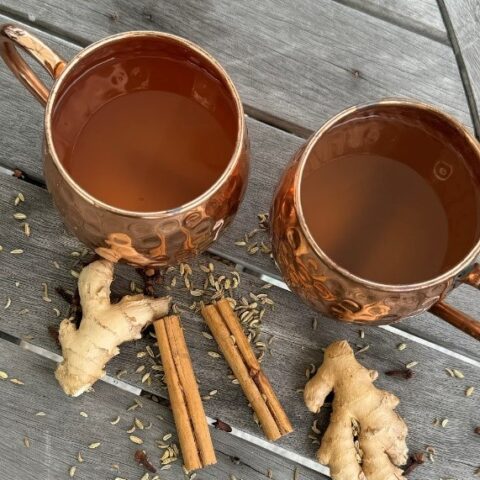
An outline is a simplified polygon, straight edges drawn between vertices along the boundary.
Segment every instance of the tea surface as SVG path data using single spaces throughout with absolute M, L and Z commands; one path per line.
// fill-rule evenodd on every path
M 452 267 L 464 257 L 478 237 L 478 193 L 473 179 L 460 156 L 442 140 L 419 126 L 392 119 L 371 117 L 352 121 L 336 127 L 316 144 L 306 165 L 301 185 L 301 202 L 308 228 L 318 245 L 338 264 L 356 275 L 368 280 L 389 284 L 410 284 L 431 279 Z
M 145 212 L 170 209 L 181 206 L 202 194 L 220 177 L 232 156 L 235 140 L 235 126 L 229 116 L 234 117 L 215 80 L 204 71 L 191 63 L 156 57 L 113 59 L 97 66 L 75 81 L 63 95 L 55 111 L 53 126 L 55 144 L 63 165 L 75 181 L 92 196 L 110 205 L 128 210 Z

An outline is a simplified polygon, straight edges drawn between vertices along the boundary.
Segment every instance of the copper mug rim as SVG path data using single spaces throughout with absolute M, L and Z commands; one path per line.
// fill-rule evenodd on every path
M 331 258 L 326 253 L 317 243 L 311 233 L 304 216 L 301 199 L 301 191 L 303 171 L 312 149 L 325 133 L 342 119 L 355 111 L 379 105 L 386 106 L 407 106 L 433 113 L 454 127 L 471 146 L 476 152 L 480 160 L 480 144 L 466 128 L 463 124 L 450 115 L 435 107 L 426 103 L 410 99 L 387 98 L 379 101 L 366 103 L 344 109 L 324 123 L 310 138 L 301 154 L 299 161 L 299 167 L 296 172 L 294 180 L 294 201 L 298 214 L 299 224 L 305 236 L 316 254 L 331 268 L 338 271 L 343 275 L 352 280 L 368 287 L 386 291 L 400 292 L 424 289 L 438 284 L 456 276 L 470 266 L 480 252 L 480 238 L 461 261 L 447 271 L 426 281 L 409 284 L 386 284 L 373 281 L 357 276 L 337 263 Z
M 82 197 L 91 204 L 114 213 L 129 217 L 153 218 L 173 216 L 184 210 L 191 209 L 203 203 L 216 192 L 235 169 L 240 159 L 245 137 L 244 110 L 237 90 L 227 72 L 215 58 L 206 51 L 191 41 L 175 35 L 156 31 L 140 30 L 120 33 L 106 37 L 89 45 L 76 54 L 61 71 L 50 91 L 46 105 L 44 118 L 45 136 L 48 148 L 55 164 L 60 173 L 70 186 Z M 74 70 L 83 59 L 93 52 L 109 44 L 131 37 L 154 37 L 160 39 L 167 39 L 187 47 L 212 65 L 224 82 L 235 104 L 237 120 L 237 136 L 234 150 L 227 165 L 219 178 L 204 192 L 190 201 L 172 209 L 147 212 L 128 210 L 115 207 L 96 198 L 81 187 L 71 176 L 64 167 L 57 154 L 53 140 L 51 123 L 53 109 L 60 89 L 70 73 Z

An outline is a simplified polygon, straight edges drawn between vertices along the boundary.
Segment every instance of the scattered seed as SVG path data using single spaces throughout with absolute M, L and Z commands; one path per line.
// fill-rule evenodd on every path
M 56 317 L 59 317 L 60 315 L 61 314 L 59 309 L 57 308 L 53 308 L 54 314 L 55 312 Z
M 31 233 L 31 231 L 29 223 L 23 223 L 24 233 L 26 237 L 30 237 Z
M 218 352 L 210 351 L 208 351 L 208 355 L 213 358 L 220 358 L 221 356 Z
M 135 425 L 134 424 L 127 430 L 126 431 L 127 433 L 132 434 L 136 429 Z
M 84 460 L 81 452 L 79 451 L 77 455 L 77 459 L 79 463 L 83 463 Z
M 71 270 L 70 273 L 74 278 L 79 278 L 80 274 L 76 271 L 75 270 Z
M 475 387 L 472 386 L 468 387 L 465 391 L 465 396 L 469 397 L 473 395 L 474 391 L 474 388 Z
M 365 333 L 363 329 L 360 329 L 359 332 L 359 337 L 362 339 L 366 338 L 365 337 Z
M 368 345 L 366 345 L 355 352 L 356 355 L 366 352 L 368 349 L 369 351 L 370 345 L 366 344 Z
M 145 370 L 145 365 L 140 365 L 140 366 L 136 368 L 135 373 L 140 373 Z
M 30 448 L 30 441 L 28 437 L 24 437 L 23 441 L 26 448 Z
M 293 476 L 293 480 L 299 480 L 299 472 L 298 467 L 295 467 L 294 475 Z
M 400 351 L 402 351 L 406 349 L 407 348 L 407 344 L 403 343 L 401 343 L 397 345 L 397 349 Z
M 56 261 L 54 261 L 52 262 L 56 269 L 60 269 L 60 266 L 58 262 Z
M 8 374 L 5 372 L 4 371 L 0 371 L 0 379 L 2 379 L 3 380 L 8 378 Z
M 76 470 L 76 466 L 71 466 L 73 467 L 70 467 L 69 471 L 69 475 L 72 479 L 74 477 Z
M 216 395 L 218 392 L 218 390 L 213 390 L 209 392 L 209 395 L 212 396 Z
M 114 425 L 118 424 L 120 420 L 120 416 L 117 416 L 117 417 L 109 422 L 113 425 Z
M 142 377 L 141 382 L 144 383 L 150 378 L 151 373 L 149 372 L 145 373 Z
M 6 303 L 4 307 L 5 310 L 9 308 L 11 304 L 11 299 L 12 298 L 8 297 Z
M 23 315 L 29 313 L 29 309 L 25 308 L 19 311 L 19 315 Z
M 317 426 L 317 424 L 318 420 L 316 418 L 313 423 L 311 428 L 314 433 L 318 435 L 319 434 L 321 433 Z
M 46 416 L 45 412 L 41 411 L 38 412 L 34 415 L 39 416 Z
M 441 421 L 441 425 L 444 429 L 446 427 L 449 421 L 447 418 L 446 418 Z
M 10 379 L 11 382 L 17 385 L 24 385 L 24 382 L 18 379 L 14 378 Z
M 137 418 L 135 418 L 134 421 L 135 426 L 141 430 L 145 430 L 143 429 L 145 428 L 143 423 Z
M 204 332 L 203 330 L 202 334 L 204 337 L 210 340 L 213 339 L 213 336 L 207 332 Z
M 418 366 L 418 362 L 417 361 L 413 361 L 408 363 L 405 365 L 405 368 L 410 369 L 416 366 L 417 364 Z
M 152 349 L 148 344 L 146 347 L 146 350 L 148 354 L 151 358 L 155 358 L 155 355 Z
M 42 298 L 45 302 L 49 303 L 52 301 L 50 297 L 48 295 L 48 286 L 46 283 L 42 283 L 43 290 L 43 294 Z
M 81 255 L 80 252 L 76 251 L 72 251 L 70 255 L 73 257 L 79 257 Z
M 14 214 L 13 217 L 18 220 L 24 220 L 28 217 L 23 213 L 18 212 Z
M 143 440 L 140 438 L 136 436 L 132 435 L 131 434 L 129 438 L 133 443 L 138 444 L 143 444 Z
M 117 378 L 120 379 L 122 379 L 120 378 L 128 373 L 127 370 L 120 370 L 116 375 Z
M 142 351 L 141 351 L 137 353 L 136 356 L 138 358 L 144 358 L 147 354 L 146 352 Z
M 452 369 L 453 373 L 456 378 L 463 379 L 464 377 L 464 375 L 460 370 L 456 369 Z
M 95 443 L 91 443 L 88 447 L 90 449 L 94 449 L 98 448 L 101 444 L 100 442 L 93 442 Z
M 23 254 L 24 251 L 21 249 L 13 249 L 15 250 L 11 250 L 10 253 L 16 255 Z
M 455 377 L 455 375 L 452 369 L 448 368 L 445 368 L 445 370 L 449 375 L 451 377 Z
M 148 472 L 146 473 L 142 476 L 140 480 L 148 480 L 150 479 L 149 474 Z
M 80 414 L 82 417 L 87 418 L 88 418 L 88 414 L 86 412 L 82 411 L 81 410 Z
M 167 434 L 162 437 L 163 442 L 164 441 L 166 441 L 170 439 L 171 437 L 172 439 L 172 434 L 170 433 Z

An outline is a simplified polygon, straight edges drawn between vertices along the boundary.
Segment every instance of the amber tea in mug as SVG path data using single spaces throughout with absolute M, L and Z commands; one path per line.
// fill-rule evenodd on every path
M 432 279 L 449 270 L 461 261 L 480 238 L 480 214 L 479 177 L 455 147 L 455 138 L 449 139 L 442 130 L 441 125 L 423 122 L 411 115 L 370 113 L 334 126 L 315 144 L 305 165 L 300 185 L 300 198 L 305 221 L 315 242 L 337 264 L 357 276 L 370 281 L 390 285 L 413 284 Z
M 198 197 L 217 181 L 228 164 L 234 151 L 237 134 L 235 107 L 230 97 L 220 88 L 216 79 L 201 66 L 186 58 L 181 60 L 151 53 L 140 54 L 121 52 L 92 67 L 68 86 L 56 103 L 52 119 L 52 134 L 59 158 L 68 173 L 78 185 L 95 198 L 109 205 L 130 211 L 147 212 L 170 210 L 181 206 Z M 137 49 L 141 50 L 141 38 Z
M 167 33 L 152 31 L 125 32 L 102 39 L 80 51 L 69 61 L 64 60 L 37 38 L 16 25 L 2 25 L 0 29 L 0 56 L 14 74 L 45 108 L 43 164 L 47 187 L 68 230 L 99 255 L 113 262 L 122 261 L 138 266 L 164 267 L 187 261 L 207 249 L 229 224 L 237 211 L 246 189 L 249 166 L 249 144 L 242 104 L 235 86 L 222 66 L 207 52 L 188 40 Z M 28 54 L 42 66 L 54 80 L 52 87 L 47 87 L 18 51 Z

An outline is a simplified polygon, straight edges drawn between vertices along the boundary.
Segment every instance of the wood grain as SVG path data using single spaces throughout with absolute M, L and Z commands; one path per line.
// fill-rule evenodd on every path
M 454 37 L 455 48 L 457 51 L 458 60 L 468 83 L 467 93 L 473 97 L 471 99 L 472 107 L 475 111 L 476 121 L 477 137 L 480 133 L 480 115 L 479 111 L 480 93 L 480 39 L 478 33 L 478 28 L 480 24 L 480 3 L 474 0 L 442 0 L 441 4 L 449 18 L 449 28 L 453 30 L 449 33 Z
M 468 385 L 479 385 L 480 369 L 460 362 L 423 346 L 409 342 L 406 350 L 400 352 L 395 347 L 403 340 L 395 335 L 376 328 L 367 329 L 365 339 L 359 339 L 358 328 L 319 318 L 317 331 L 311 328 L 313 313 L 294 296 L 274 287 L 263 291 L 259 279 L 243 273 L 240 288 L 233 293 L 237 297 L 253 292 L 267 292 L 274 303 L 274 310 L 267 307 L 262 326 L 264 343 L 272 337 L 271 354 L 266 354 L 262 366 L 295 428 L 295 432 L 276 443 L 309 459 L 314 458 L 315 448 L 308 437 L 313 416 L 307 413 L 298 390 L 305 384 L 305 369 L 322 361 L 320 348 L 342 337 L 359 346 L 370 344 L 370 349 L 359 357 L 366 366 L 380 370 L 379 386 L 392 391 L 401 398 L 400 410 L 410 427 L 409 447 L 414 452 L 429 443 L 440 451 L 436 462 L 425 467 L 410 478 L 470 478 L 477 459 L 476 444 L 472 431 L 478 419 L 478 396 L 467 398 L 463 392 Z M 69 273 L 76 259 L 69 252 L 80 248 L 79 244 L 66 234 L 45 190 L 8 177 L 0 177 L 0 208 L 3 224 L 0 234 L 2 273 L 0 280 L 0 305 L 5 305 L 9 296 L 12 302 L 7 310 L 0 308 L 0 330 L 55 352 L 59 350 L 48 332 L 48 325 L 58 325 L 60 318 L 54 317 L 53 308 L 60 307 L 64 313 L 67 305 L 52 291 L 58 285 L 73 289 L 75 280 Z M 234 427 L 258 437 L 263 435 L 252 419 L 251 412 L 238 385 L 232 385 L 227 365 L 222 358 L 213 358 L 207 352 L 217 350 L 216 344 L 202 335 L 205 326 L 199 314 L 194 313 L 187 308 L 193 300 L 177 275 L 178 288 L 169 291 L 180 309 L 186 337 L 202 395 L 218 390 L 205 404 L 206 415 L 226 421 Z M 153 372 L 153 384 L 141 383 L 142 373 L 134 373 L 138 366 L 147 365 L 149 369 L 154 361 L 148 357 L 137 358 L 137 352 L 146 352 L 146 344 L 155 349 L 154 339 L 147 335 L 140 341 L 122 346 L 120 355 L 108 365 L 108 373 L 114 376 L 119 370 L 126 370 L 124 381 L 166 398 L 166 390 L 159 374 Z M 18 221 L 13 219 L 13 200 L 20 189 L 27 199 L 19 210 L 27 214 L 33 235 L 27 240 Z M 116 295 L 128 293 L 130 280 L 140 281 L 131 267 L 123 266 L 118 268 L 113 290 Z M 418 361 L 415 377 L 408 382 L 384 376 L 383 372 L 401 367 L 411 361 Z M 431 427 L 434 417 L 450 417 L 449 427 L 445 429 Z M 445 367 L 462 369 L 465 380 L 452 379 L 444 371 Z M 213 260 L 216 274 L 230 275 L 232 267 Z M 42 281 L 48 284 L 52 303 L 42 301 Z M 193 284 L 201 286 L 204 274 L 200 272 L 192 277 Z M 325 428 L 328 412 L 323 410 L 319 416 L 321 428 Z M 160 295 L 170 284 L 170 277 L 156 290 Z M 23 248 L 23 255 L 9 254 L 13 248 Z M 201 264 L 212 260 L 207 256 L 199 259 Z M 58 262 L 60 269 L 54 267 L 52 261 Z M 26 308 L 30 309 L 28 313 L 20 314 Z
M 440 106 L 470 125 L 470 117 L 454 56 L 450 47 L 331 0 L 287 2 L 245 0 L 239 3 L 233 0 L 211 3 L 202 3 L 192 0 L 179 3 L 173 0 L 131 2 L 127 0 L 118 0 L 113 4 L 107 0 L 66 2 L 59 0 L 47 0 L 40 3 L 34 0 L 0 0 L 0 10 L 27 19 L 29 14 L 36 24 L 84 45 L 114 33 L 129 30 L 160 30 L 186 37 L 208 50 L 224 65 L 238 87 L 248 112 L 258 118 L 303 135 L 308 135 L 330 116 L 348 106 L 394 96 L 414 97 Z
M 357 9 L 391 23 L 428 37 L 445 44 L 449 44 L 446 30 L 436 0 L 424 0 L 420 1 L 400 0 L 335 0 L 341 3 Z
M 252 145 L 252 166 L 246 198 L 234 222 L 213 246 L 212 251 L 243 265 L 258 273 L 266 273 L 278 277 L 279 273 L 270 257 L 260 252 L 253 256 L 248 254 L 245 248 L 237 246 L 233 243 L 258 226 L 257 213 L 268 211 L 276 185 L 284 168 L 295 151 L 304 141 L 300 138 L 269 126 L 249 117 L 247 121 Z M 4 67 L 0 69 L 0 90 L 9 93 L 0 99 L 4 115 L 13 120 L 0 123 L 0 131 L 3 149 L 0 153 L 0 164 L 12 168 L 21 168 L 36 179 L 42 181 L 41 153 L 42 131 L 42 109 Z M 453 350 L 479 358 L 478 345 L 471 339 L 427 313 L 419 317 L 400 323 L 399 328 L 442 345 Z M 471 289 L 467 287 L 459 287 L 451 297 L 452 305 L 464 309 L 474 317 L 480 318 L 480 303 L 476 301 Z M 79 47 L 37 29 L 36 34 L 58 51 L 64 58 L 71 58 Z M 255 236 L 254 241 L 268 241 L 268 235 L 260 233 Z M 66 3 L 58 6 L 59 12 L 66 8 L 71 8 Z M 42 12 L 48 12 L 48 2 L 43 8 Z M 84 10 L 79 8 L 78 15 L 85 15 Z M 0 22 L 8 19 L 0 16 Z
M 124 478 L 132 480 L 139 479 L 145 472 L 144 468 L 135 463 L 134 454 L 137 449 L 145 449 L 152 464 L 158 469 L 160 465 L 159 457 L 164 451 L 157 448 L 156 441 L 171 432 L 173 438 L 163 443 L 177 442 L 171 411 L 147 398 L 139 398 L 102 382 L 97 383 L 94 392 L 75 399 L 67 398 L 57 385 L 53 374 L 54 363 L 8 342 L 0 339 L 0 370 L 7 372 L 13 378 L 21 379 L 26 385 L 15 385 L 7 380 L 0 381 L 0 478 L 12 480 L 67 479 L 70 466 L 77 466 L 74 478 L 80 480 Z M 197 473 L 197 478 L 208 480 L 232 478 L 259 480 L 265 479 L 266 470 L 270 467 L 276 479 L 291 480 L 295 467 L 300 469 L 302 479 L 326 479 L 323 475 L 316 474 L 263 449 L 253 450 L 247 442 L 220 431 L 211 429 L 218 456 L 218 464 Z M 150 430 L 136 430 L 134 434 L 145 441 L 141 446 L 132 443 L 126 430 L 133 424 L 135 416 L 145 425 L 152 423 Z M 170 470 L 157 471 L 162 480 L 185 479 L 180 460 L 173 463 Z M 125 411 L 137 400 L 141 401 L 142 407 L 130 412 Z M 100 442 L 100 446 L 94 450 L 87 448 L 92 442 Z M 84 459 L 84 463 L 79 463 L 76 458 L 80 450 Z M 24 447 L 24 436 L 29 438 L 30 448 Z M 118 416 L 120 420 L 115 426 L 109 423 Z M 44 412 L 46 416 L 36 416 L 37 412 Z M 85 412 L 89 417 L 82 417 L 79 412 Z M 119 468 L 111 468 L 116 464 Z

